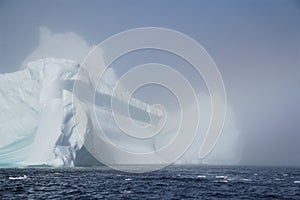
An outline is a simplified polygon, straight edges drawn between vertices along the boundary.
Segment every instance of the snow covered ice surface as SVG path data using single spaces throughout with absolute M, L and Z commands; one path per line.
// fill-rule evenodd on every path
M 74 111 L 72 103 L 72 92 L 77 73 L 79 69 L 79 64 L 73 61 L 60 59 L 48 58 L 29 63 L 28 67 L 22 70 L 13 73 L 0 75 L 0 113 L 0 121 L 1 125 L 0 130 L 0 166 L 4 167 L 21 166 L 61 166 L 90 165 L 99 164 L 93 157 L 89 155 L 78 135 L 75 130 L 77 125 L 74 119 Z M 111 121 L 111 112 L 109 109 L 110 95 L 112 91 L 114 75 L 113 71 L 109 70 L 103 81 L 100 88 L 97 89 L 100 100 L 96 106 L 96 112 L 101 116 L 101 120 L 107 125 L 103 129 L 108 129 L 113 135 L 119 131 Z M 139 110 L 139 114 L 144 112 L 144 114 L 150 109 L 148 105 L 136 99 L 131 99 L 131 105 Z M 147 121 L 147 116 L 139 115 L 141 121 Z M 88 120 L 85 125 L 88 133 Z M 151 142 L 148 147 L 151 148 Z

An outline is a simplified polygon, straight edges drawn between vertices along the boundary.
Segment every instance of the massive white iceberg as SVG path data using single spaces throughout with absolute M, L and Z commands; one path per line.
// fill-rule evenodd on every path
M 79 114 L 85 119 L 76 122 L 76 114 L 81 111 L 74 109 L 73 96 L 74 81 L 78 81 L 77 76 L 80 65 L 74 61 L 62 59 L 46 58 L 29 63 L 27 67 L 14 73 L 0 74 L 0 167 L 39 166 L 85 166 L 102 164 L 90 153 L 85 144 L 94 140 L 91 136 L 94 130 L 88 115 L 84 112 Z M 154 151 L 169 142 L 172 138 L 176 124 L 171 120 L 171 126 L 164 130 L 165 134 L 153 138 L 140 140 L 122 133 L 113 119 L 111 108 L 111 101 L 114 85 L 116 81 L 115 72 L 111 69 L 107 69 L 96 90 L 95 101 L 95 110 L 104 130 L 108 133 L 107 137 L 119 147 L 128 151 L 140 153 Z M 226 164 L 238 164 L 237 145 L 238 133 L 233 123 L 229 111 L 229 121 L 225 124 L 224 131 L 217 146 L 207 158 L 200 161 L 197 155 L 203 139 L 206 126 L 200 126 L 198 134 L 192 146 L 176 163 L 185 164 L 189 163 Z M 163 113 L 158 109 L 154 109 L 149 105 L 137 99 L 131 98 L 129 102 L 122 101 L 122 96 L 127 95 L 125 91 L 117 94 L 119 103 L 128 105 L 133 119 L 143 123 L 157 123 L 161 120 Z M 209 98 L 205 95 L 199 95 L 200 110 L 209 116 Z M 107 151 L 107 155 L 121 162 L 126 162 L 126 158 Z M 78 126 L 84 127 L 78 135 Z M 104 146 L 99 149 L 105 152 Z M 83 83 L 83 92 L 85 87 Z
M 37 166 L 41 165 L 54 166 L 96 165 L 100 164 L 86 149 L 84 145 L 84 139 L 80 138 L 75 129 L 78 124 L 74 118 L 74 108 L 72 102 L 73 88 L 77 73 L 79 68 L 79 64 L 73 61 L 60 59 L 47 58 L 32 62 L 23 70 L 13 73 L 0 75 L 0 82 L 1 86 L 0 93 L 0 125 L 0 166 Z M 115 77 L 113 70 L 108 70 L 104 76 L 96 94 L 96 111 L 104 125 L 104 129 L 108 130 L 113 138 L 115 133 L 119 131 L 111 120 L 112 115 L 110 110 L 111 96 L 113 84 Z M 148 105 L 136 99 L 131 99 L 129 104 L 137 119 L 147 123 L 151 115 L 159 117 L 158 111 L 150 110 Z M 116 136 L 115 140 L 121 147 L 123 138 Z M 88 124 L 84 125 L 88 134 L 89 130 Z M 150 141 L 149 148 L 155 147 Z

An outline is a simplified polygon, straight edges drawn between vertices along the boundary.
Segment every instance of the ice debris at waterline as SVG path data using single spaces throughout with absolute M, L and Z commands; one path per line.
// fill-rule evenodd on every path
M 27 68 L 13 73 L 4 74 L 0 74 L 0 82 L 1 86 L 0 91 L 0 124 L 0 166 L 5 167 L 32 166 L 71 166 L 94 165 L 101 164 L 85 149 L 84 142 L 85 138 L 81 139 L 75 130 L 77 125 L 74 119 L 76 112 L 72 105 L 73 88 L 77 73 L 79 69 L 79 64 L 73 61 L 60 59 L 48 58 L 29 63 Z M 120 131 L 111 120 L 112 116 L 110 108 L 111 96 L 115 79 L 115 74 L 110 68 L 103 77 L 101 87 L 97 88 L 96 97 L 96 112 L 105 128 L 113 135 Z M 160 110 L 150 109 L 149 105 L 137 99 L 131 98 L 129 103 L 129 107 L 134 112 L 130 114 L 139 121 L 147 123 L 150 117 L 155 116 L 159 119 Z M 90 130 L 88 126 L 90 122 L 86 121 L 84 125 L 87 133 L 80 134 L 85 136 Z M 151 149 L 154 145 L 149 141 L 148 148 Z M 122 103 L 122 97 L 126 92 L 119 95 Z M 121 136 L 118 140 L 124 140 Z

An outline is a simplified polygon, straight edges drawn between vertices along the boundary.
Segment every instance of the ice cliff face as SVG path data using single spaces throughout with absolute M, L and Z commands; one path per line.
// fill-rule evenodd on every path
M 30 146 L 32 143 L 39 124 L 40 108 L 41 108 L 39 100 L 40 88 L 40 72 L 43 66 L 39 66 L 35 67 L 31 67 L 21 71 L 10 74 L 6 74 L 0 75 L 0 101 L 1 105 L 0 110 L 0 134 L 1 138 L 0 143 L 0 165 L 19 165 L 19 163 L 24 162 L 28 157 L 30 153 Z
M 72 91 L 74 83 L 79 67 L 77 63 L 69 60 L 55 59 L 42 59 L 29 64 L 27 68 L 14 73 L 0 75 L 0 82 L 1 86 L 0 91 L 0 125 L 0 166 L 34 166 L 39 165 L 60 166 L 91 165 L 100 164 L 88 153 L 83 144 L 85 140 L 81 140 L 75 130 L 77 125 L 74 115 L 74 109 L 72 103 Z M 114 71 L 108 71 L 98 92 L 96 98 L 100 99 L 97 106 L 97 112 L 106 126 L 104 128 L 109 129 L 113 136 L 118 130 L 111 122 L 111 114 L 109 110 L 114 76 Z M 132 99 L 131 104 L 141 121 L 147 121 L 148 116 L 144 113 L 149 109 L 148 105 L 136 99 Z M 84 124 L 87 134 L 89 130 L 89 124 Z
M 71 156 L 74 151 L 77 144 L 73 144 L 71 135 L 67 134 L 72 132 L 68 129 L 70 124 L 64 124 L 63 122 L 69 113 L 70 95 L 61 87 L 72 87 L 68 84 L 68 80 L 72 80 L 78 69 L 78 64 L 72 61 L 51 59 L 43 59 L 29 64 L 28 68 L 14 73 L 0 75 L 0 82 L 1 86 L 0 93 L 1 111 L 0 120 L 1 125 L 0 130 L 0 165 L 9 166 L 36 165 L 73 165 Z M 60 140 L 70 136 L 69 144 L 67 144 Z M 67 151 L 68 150 L 62 157 L 62 151 Z

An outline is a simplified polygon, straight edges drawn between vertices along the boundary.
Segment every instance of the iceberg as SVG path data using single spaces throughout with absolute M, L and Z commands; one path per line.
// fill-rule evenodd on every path
M 82 139 L 76 132 L 77 125 L 83 126 L 86 133 L 80 134 L 89 137 L 90 128 L 88 116 L 86 116 L 86 120 L 79 124 L 75 120 L 76 111 L 73 106 L 73 89 L 77 73 L 81 65 L 74 61 L 62 59 L 46 58 L 29 63 L 25 69 L 12 73 L 4 74 L 0 74 L 0 101 L 1 105 L 0 110 L 1 113 L 0 118 L 0 167 L 45 166 L 67 166 L 65 167 L 77 166 L 100 165 L 101 163 L 91 155 L 84 145 L 85 138 Z M 100 87 L 96 89 L 96 100 L 95 110 L 101 121 L 105 130 L 111 134 L 109 137 L 114 140 L 117 144 L 124 147 L 131 147 L 125 142 L 123 137 L 117 136 L 120 131 L 116 125 L 112 120 L 111 101 L 115 76 L 114 71 L 109 68 L 101 81 Z M 124 103 L 128 104 L 131 113 L 131 117 L 142 123 L 158 123 L 162 115 L 162 111 L 158 109 L 154 109 L 149 105 L 137 99 L 131 98 L 129 102 L 122 101 L 122 96 L 127 95 L 125 91 L 117 95 L 119 103 Z M 152 141 L 146 141 L 145 145 L 141 145 L 147 149 L 156 148 Z

